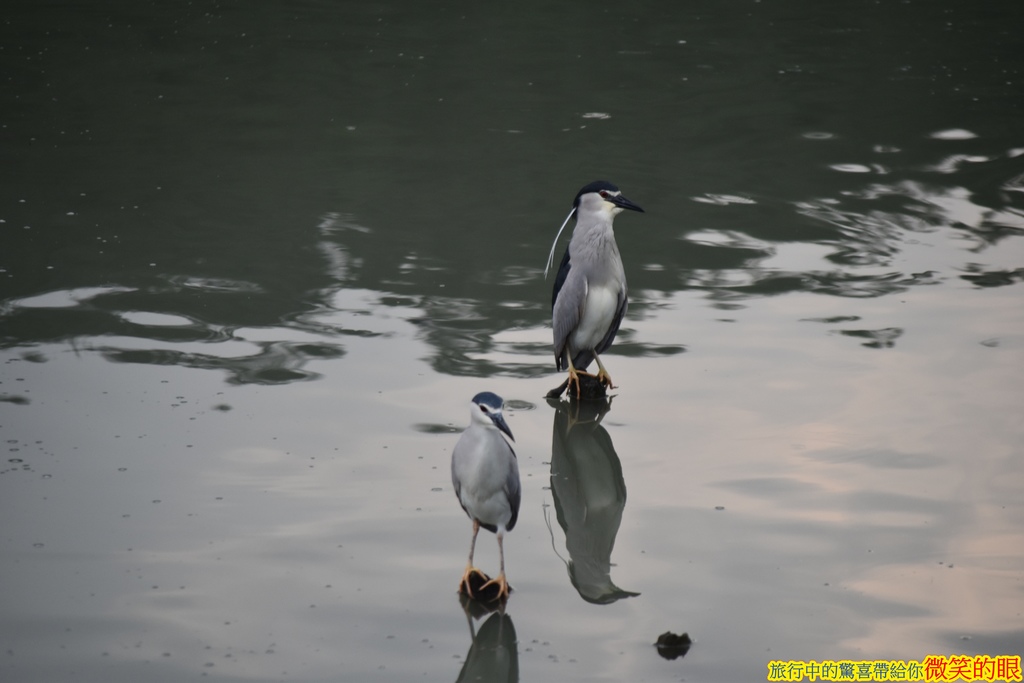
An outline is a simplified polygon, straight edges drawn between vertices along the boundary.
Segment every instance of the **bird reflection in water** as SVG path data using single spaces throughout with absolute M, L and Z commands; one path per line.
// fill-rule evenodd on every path
M 457 683 L 473 681 L 484 681 L 498 683 L 511 683 L 519 681 L 517 638 L 512 618 L 504 611 L 504 603 L 495 609 L 495 603 L 485 604 L 461 594 L 459 598 L 466 617 L 472 639 L 471 645 L 457 679 Z M 474 629 L 474 620 L 490 613 L 478 631 Z
M 623 590 L 613 583 L 610 576 L 611 556 L 626 500 L 626 489 L 620 461 L 609 435 L 600 422 L 610 408 L 610 401 L 563 401 L 548 399 L 555 410 L 553 425 L 551 471 L 551 489 L 557 520 L 564 532 L 569 559 L 567 567 L 571 582 L 583 599 L 593 604 L 607 604 L 640 594 Z

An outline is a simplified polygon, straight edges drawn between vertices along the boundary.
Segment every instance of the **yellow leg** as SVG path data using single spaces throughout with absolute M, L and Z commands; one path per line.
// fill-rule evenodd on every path
M 503 534 L 500 530 L 497 535 L 498 547 L 499 545 L 500 571 L 498 576 L 481 586 L 481 591 L 492 584 L 498 586 L 498 592 L 495 600 L 504 600 L 508 598 L 510 591 L 505 575 L 503 549 Z
M 596 353 L 595 352 L 594 357 L 597 362 L 599 369 L 597 376 L 599 381 L 601 381 L 607 388 L 612 389 L 618 388 L 613 385 L 613 384 L 610 376 L 604 367 Z
M 470 578 L 473 574 L 484 575 L 481 571 L 473 566 L 473 558 L 475 549 L 475 545 L 480 526 L 479 521 L 473 519 L 473 532 L 467 565 L 458 586 L 458 593 L 464 590 L 469 597 L 473 597 L 472 586 Z
M 498 592 L 494 600 L 505 600 L 509 597 L 510 589 L 504 573 L 502 571 L 498 576 L 481 586 L 481 590 L 493 584 L 498 586 Z
M 571 356 L 567 356 L 568 371 L 569 377 L 567 387 L 567 392 L 575 383 L 576 389 L 576 394 L 578 400 L 581 396 L 580 375 L 593 376 L 588 373 L 576 369 L 573 364 Z
M 569 375 L 567 387 L 567 391 L 571 389 L 575 383 L 577 399 L 579 399 L 581 393 L 579 375 L 574 366 L 570 357 L 568 360 L 568 375 Z
M 473 598 L 472 584 L 470 579 L 474 574 L 484 576 L 482 571 L 468 564 L 459 583 L 458 592 L 464 592 L 471 598 Z

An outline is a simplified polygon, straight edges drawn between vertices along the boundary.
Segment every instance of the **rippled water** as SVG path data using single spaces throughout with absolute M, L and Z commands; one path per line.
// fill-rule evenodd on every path
M 651 3 L 603 8 L 583 3 L 460 8 L 349 3 L 46 6 L 17 2 L 0 25 L 7 75 L 0 129 L 5 153 L 0 194 L 0 665 L 5 680 L 609 680 L 760 681 L 771 659 L 921 659 L 927 655 L 1024 653 L 1022 423 L 1024 334 L 1024 97 L 1017 3 L 859 3 L 824 10 L 793 2 Z M 630 311 L 606 364 L 620 386 L 610 404 L 547 403 L 541 396 L 560 381 L 552 364 L 544 256 L 577 188 L 605 176 L 647 211 L 620 216 L 615 226 L 630 285 Z M 475 612 L 454 594 L 471 530 L 451 491 L 448 460 L 473 394 L 487 389 L 505 396 L 523 478 L 523 512 L 505 547 L 513 594 L 503 615 Z M 690 634 L 692 647 L 673 660 L 652 645 L 664 631 Z M 493 574 L 497 544 L 481 535 L 477 563 Z

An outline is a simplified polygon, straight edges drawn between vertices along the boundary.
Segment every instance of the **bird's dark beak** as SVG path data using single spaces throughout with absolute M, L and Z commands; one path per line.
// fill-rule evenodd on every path
M 515 440 L 509 427 L 502 414 L 489 414 L 496 427 L 503 432 L 513 441 Z
M 620 208 L 640 212 L 645 212 L 642 208 L 625 197 L 621 195 L 608 197 L 605 199 Z

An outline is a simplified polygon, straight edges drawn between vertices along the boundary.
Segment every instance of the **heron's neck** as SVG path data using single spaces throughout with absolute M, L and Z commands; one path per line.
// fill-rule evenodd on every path
M 589 222 L 581 228 L 578 222 L 570 244 L 570 256 L 573 261 L 584 261 L 599 263 L 603 260 L 608 260 L 614 262 L 620 262 L 621 260 L 615 239 L 612 222 L 608 220 L 599 219 Z

